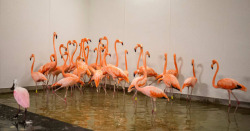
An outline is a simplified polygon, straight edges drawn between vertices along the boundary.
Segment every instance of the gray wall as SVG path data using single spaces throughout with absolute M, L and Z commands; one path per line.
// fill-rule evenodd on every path
M 222 78 L 233 78 L 249 88 L 250 84 L 250 70 L 249 66 L 250 46 L 250 0 L 244 0 L 170 0 L 110 0 L 60 1 L 16 1 L 0 0 L 1 4 L 0 17 L 0 33 L 1 37 L 0 41 L 1 45 L 0 52 L 1 61 L 0 68 L 1 74 L 0 76 L 1 88 L 11 87 L 12 79 L 18 78 L 21 86 L 34 85 L 30 76 L 30 69 L 31 63 L 28 58 L 32 52 L 36 54 L 36 61 L 35 65 L 36 69 L 44 63 L 49 61 L 49 55 L 53 53 L 52 38 L 52 34 L 55 30 L 59 36 L 56 47 L 70 39 L 75 39 L 79 41 L 81 37 L 90 37 L 93 41 L 90 45 L 91 50 L 97 46 L 99 38 L 105 35 L 109 38 L 110 44 L 109 49 L 112 54 L 112 58 L 106 57 L 109 63 L 115 64 L 114 45 L 114 41 L 118 38 L 124 42 L 124 46 L 118 45 L 119 60 L 119 67 L 125 70 L 124 61 L 124 50 L 128 49 L 129 53 L 128 58 L 130 80 L 133 79 L 132 73 L 136 68 L 136 64 L 139 53 L 133 52 L 133 47 L 138 43 L 144 44 L 144 50 L 149 50 L 151 54 L 151 58 L 147 60 L 148 66 L 153 67 L 158 73 L 162 73 L 164 64 L 163 53 L 168 52 L 168 69 L 174 69 L 173 53 L 177 53 L 177 61 L 180 72 L 179 80 L 181 85 L 187 77 L 192 76 L 191 58 L 195 58 L 196 72 L 198 82 L 193 92 L 194 95 L 227 99 L 228 95 L 226 91 L 221 89 L 214 89 L 211 82 L 215 71 L 210 69 L 211 59 L 217 59 L 220 65 L 220 69 L 216 81 Z M 235 91 L 235 93 L 241 101 L 250 102 L 250 92 Z M 97 54 L 91 53 L 89 63 L 93 63 Z M 160 84 L 159 87 L 164 89 L 164 84 Z M 187 92 L 186 88 L 183 93 Z M 58 60 L 62 63 L 61 59 Z

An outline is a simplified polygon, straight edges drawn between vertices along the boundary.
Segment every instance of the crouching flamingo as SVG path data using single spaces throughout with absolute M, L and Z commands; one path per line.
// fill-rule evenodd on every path
M 30 107 L 30 103 L 29 92 L 25 88 L 17 86 L 17 81 L 16 78 L 13 82 L 13 87 L 12 85 L 11 90 L 15 90 L 13 92 L 15 100 L 16 100 L 19 106 L 19 109 L 17 113 L 14 117 L 17 118 L 19 113 L 20 113 L 20 106 L 21 106 L 25 109 L 25 113 L 23 123 L 25 123 L 27 111 L 27 107 L 28 108 Z

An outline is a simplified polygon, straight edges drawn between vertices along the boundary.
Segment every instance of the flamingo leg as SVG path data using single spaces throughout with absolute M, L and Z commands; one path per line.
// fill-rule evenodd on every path
M 24 119 L 24 123 L 26 120 L 27 108 L 25 108 Z
M 132 98 L 134 101 L 137 101 L 137 90 L 136 90 Z
M 154 112 L 154 107 L 153 98 L 151 98 L 152 110 L 152 115 Z
M 127 83 L 124 82 L 123 86 L 122 86 L 124 94 L 125 94 L 125 84 Z
M 53 91 L 54 94 L 57 90 L 58 90 L 64 87 L 60 87 Z
M 236 108 L 234 112 L 235 113 L 240 103 L 237 98 L 231 90 L 232 95 L 233 95 L 237 102 L 237 104 Z
M 231 107 L 231 103 L 230 96 L 230 90 L 228 90 L 229 101 L 229 105 L 227 106 Z
M 186 100 L 188 101 L 189 95 L 189 86 L 188 88 L 187 96 Z
M 36 94 L 37 92 L 37 81 L 36 83 Z
M 68 87 L 66 87 L 66 91 L 64 99 L 65 99 L 65 103 L 66 101 L 67 94 L 68 88 Z
M 191 94 L 189 95 L 192 95 L 193 87 L 191 87 Z M 191 96 L 189 96 L 189 100 L 191 101 Z

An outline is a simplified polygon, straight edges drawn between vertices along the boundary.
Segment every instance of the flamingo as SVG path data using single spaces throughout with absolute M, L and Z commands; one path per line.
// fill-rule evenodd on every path
M 57 34 L 55 31 L 53 34 L 53 41 L 54 55 L 55 62 L 51 62 L 47 63 L 43 66 L 43 68 L 40 72 L 46 75 L 47 76 L 48 74 L 50 79 L 50 73 L 56 68 L 57 64 L 57 58 L 55 46 L 55 39 L 57 39 Z M 47 86 L 49 82 L 49 78 L 47 81 Z
M 64 65 L 60 65 L 62 66 L 58 66 L 54 69 L 55 70 L 51 72 L 51 73 L 53 77 L 52 83 L 54 83 L 54 78 L 56 75 L 56 82 L 58 77 L 58 76 L 62 71 Z M 67 52 L 67 48 L 63 46 L 65 45 L 61 44 L 59 47 L 59 51 L 62 58 L 62 55 L 61 48 L 64 48 Z
M 128 54 L 128 52 L 129 51 L 125 50 L 125 62 L 126 70 L 123 72 L 127 75 L 125 76 L 129 76 L 129 74 L 127 64 L 127 59 L 126 54 Z M 125 95 L 125 82 L 122 87 L 124 92 Z M 120 78 L 118 80 L 118 85 L 120 82 L 121 81 L 123 80 L 123 78 Z
M 51 62 L 55 61 L 54 56 L 54 54 L 51 54 L 50 56 L 50 60 Z M 45 65 L 43 65 L 39 68 L 38 72 L 40 72 L 41 73 L 43 68 L 44 68 Z M 53 59 L 54 59 L 54 60 L 53 61 Z
M 99 39 L 99 44 L 102 40 L 106 40 L 107 42 L 107 46 L 106 47 L 107 49 L 106 49 L 109 54 L 108 50 L 108 44 L 109 44 L 108 40 L 106 36 L 104 36 L 104 37 Z
M 52 92 L 54 93 L 58 90 L 64 87 L 66 88 L 65 98 L 64 96 L 65 102 L 66 100 L 67 94 L 68 88 L 69 87 L 75 85 L 77 83 L 81 83 L 81 85 L 84 85 L 84 81 L 83 83 L 80 79 L 80 74 L 79 72 L 78 77 L 67 77 L 60 80 L 52 85 L 52 87 L 60 87 L 54 91 Z M 77 61 L 79 60 L 84 58 L 81 58 L 79 55 L 76 60 L 76 66 L 78 69 L 78 65 Z M 65 53 L 67 53 L 66 51 Z
M 47 81 L 47 79 L 42 73 L 38 72 L 33 72 L 33 69 L 35 61 L 35 56 L 33 53 L 30 57 L 30 61 L 33 57 L 33 62 L 31 68 L 31 76 L 34 81 L 36 85 L 36 94 L 37 92 L 37 83 L 39 82 L 43 82 Z
M 189 97 L 189 87 L 193 87 L 191 89 L 191 94 L 192 96 L 192 91 L 194 87 L 197 82 L 197 79 L 195 74 L 194 63 L 194 59 L 192 59 L 193 73 L 193 77 L 190 77 L 185 80 L 183 85 L 182 90 L 186 87 L 188 87 L 187 101 Z M 191 98 L 190 99 L 191 101 Z
M 71 45 L 71 41 L 70 40 L 67 42 L 67 46 L 66 49 L 68 50 L 66 50 L 68 53 L 68 58 L 67 56 L 68 59 L 66 61 L 69 59 L 69 65 L 66 64 L 65 66 L 65 70 L 63 71 L 68 72 L 69 72 L 71 64 L 69 50 L 69 45 Z M 62 55 L 61 57 L 63 57 Z
M 73 58 L 75 54 L 77 49 L 77 44 L 76 46 L 76 47 L 70 59 L 71 64 L 69 65 L 71 65 L 69 71 L 69 72 L 73 71 L 76 67 L 76 63 L 73 62 Z M 74 47 L 76 42 L 77 43 L 76 40 L 73 40 L 72 43 Z
M 217 69 L 214 75 L 212 82 L 213 87 L 216 88 L 220 88 L 224 89 L 228 91 L 229 101 L 229 105 L 227 106 L 231 107 L 230 92 L 233 95 L 237 102 L 237 108 L 240 103 L 237 98 L 232 91 L 232 90 L 237 89 L 241 90 L 246 92 L 247 90 L 247 88 L 243 85 L 239 83 L 239 82 L 235 80 L 230 78 L 226 78 L 222 79 L 217 82 L 217 85 L 215 85 L 215 79 L 219 69 L 219 64 L 216 60 L 212 60 L 211 68 L 213 69 L 214 64 L 217 64 Z
M 70 53 L 66 52 L 63 54 L 68 56 L 67 57 L 65 61 L 64 56 L 62 56 L 64 60 L 64 66 L 62 72 L 62 74 L 64 78 L 69 77 L 76 77 L 77 79 L 78 76 L 74 74 L 70 73 L 65 73 L 65 70 L 64 69 L 66 68 L 66 64 L 68 57 L 69 59 L 69 54 Z
M 140 57 L 142 52 L 143 54 L 143 47 L 140 43 L 139 46 L 137 45 L 135 48 L 134 47 L 136 53 L 136 51 L 137 46 L 139 47 L 140 47 L 141 51 L 138 61 L 137 66 L 138 69 L 134 72 L 134 78 L 136 74 L 143 75 L 143 70 L 144 66 L 142 66 L 138 68 L 139 65 L 139 63 Z M 154 70 L 154 69 L 147 66 L 146 70 L 147 68 L 147 77 L 157 77 L 158 75 Z
M 86 60 L 85 60 L 87 65 L 88 65 L 88 61 L 89 53 L 89 46 L 86 46 L 85 49 L 86 50 L 87 48 L 88 52 L 87 53 Z
M 129 82 L 129 79 L 123 71 L 119 68 L 115 66 L 110 64 L 106 64 L 106 57 L 108 53 L 107 49 L 105 52 L 103 64 L 104 66 L 102 68 L 102 72 L 103 70 L 104 74 L 106 73 L 112 76 L 113 78 L 113 80 L 115 80 L 114 88 L 114 92 L 115 94 L 115 90 L 116 80 L 118 78 L 122 78 L 127 82 Z
M 167 53 L 163 54 L 165 55 L 165 63 L 163 73 L 163 77 L 159 79 L 158 78 L 158 83 L 163 80 L 163 81 L 166 85 L 165 91 L 167 88 L 171 88 L 171 92 L 172 94 L 171 99 L 173 99 L 173 88 L 177 89 L 178 90 L 181 92 L 182 92 L 182 88 L 181 88 L 177 79 L 174 75 L 167 73 L 166 69 L 167 67 Z
M 179 73 L 178 70 L 176 59 L 176 55 L 175 52 L 173 56 L 174 56 L 174 57 L 175 70 L 173 69 L 167 70 L 166 73 L 171 74 L 178 78 Z M 156 81 L 157 80 L 163 77 L 163 73 L 159 75 L 156 77 Z
M 114 46 L 116 55 L 116 65 L 114 66 L 118 67 L 118 62 L 119 64 L 118 60 L 119 62 L 118 58 L 118 55 L 116 45 L 117 43 L 121 43 L 123 46 L 123 42 L 117 39 L 115 42 Z
M 100 70 L 101 66 L 96 64 L 99 62 L 98 61 L 98 55 L 100 55 L 100 60 L 101 58 L 101 54 L 99 54 L 100 44 L 104 45 L 100 42 L 98 43 L 98 47 L 94 49 L 94 52 L 97 51 L 96 63 L 93 63 L 88 66 L 90 66 L 94 68 L 95 69 L 97 69 L 97 66 Z
M 140 81 L 146 78 L 147 77 L 146 62 L 146 56 L 147 54 L 149 58 L 150 56 L 150 55 L 148 51 L 146 51 L 144 56 L 143 63 L 144 67 L 143 70 L 144 68 L 144 73 L 143 77 L 139 78 L 140 79 L 136 82 L 135 87 L 137 90 L 145 95 L 146 95 L 151 98 L 152 108 L 152 115 L 155 111 L 156 113 L 156 98 L 166 98 L 169 102 L 169 99 L 167 95 L 160 89 L 154 86 L 150 86 L 142 87 L 140 88 L 138 85 L 139 81 Z
M 30 103 L 29 92 L 25 88 L 17 86 L 17 82 L 16 78 L 13 82 L 13 87 L 12 85 L 11 90 L 14 90 L 13 93 L 15 99 L 19 106 L 19 109 L 16 115 L 15 116 L 17 119 L 19 112 L 20 114 L 20 106 L 22 106 L 25 110 L 24 120 L 23 123 L 25 123 L 27 111 L 27 107 L 28 108 L 30 107 Z

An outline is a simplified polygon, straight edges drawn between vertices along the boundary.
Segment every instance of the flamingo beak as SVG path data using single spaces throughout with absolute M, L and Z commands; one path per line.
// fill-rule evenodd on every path
M 74 42 L 73 45 L 74 46 L 75 46 Z
M 56 40 L 58 36 L 56 34 Z
M 101 51 L 104 52 L 104 50 Z
M 213 69 L 213 67 L 210 68 Z
M 123 45 L 123 41 L 121 44 Z
M 92 42 L 91 38 L 89 41 Z
M 101 40 L 102 39 L 99 39 L 99 44 Z
M 193 62 L 191 65 L 193 66 Z
M 55 59 L 54 60 L 55 62 Z
M 67 51 L 67 48 L 64 50 Z
M 128 52 L 127 53 L 128 55 Z
M 111 54 L 108 55 L 111 57 Z
M 147 56 L 150 58 L 150 55 Z
M 102 47 L 104 47 L 104 44 L 102 44 Z
M 94 52 L 95 54 L 95 49 Z
M 136 52 L 136 49 L 133 50 Z
M 62 54 L 61 56 L 61 60 L 63 58 Z
M 87 43 L 88 45 L 88 40 Z
M 30 60 L 31 62 L 31 57 Z
M 134 78 L 136 74 L 134 72 L 133 76 L 134 74 Z

